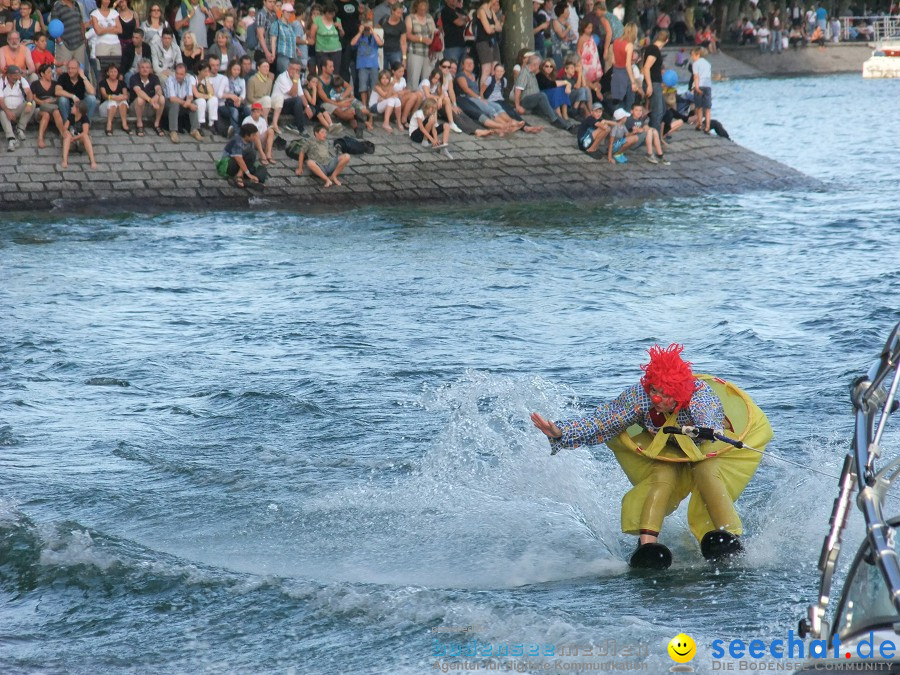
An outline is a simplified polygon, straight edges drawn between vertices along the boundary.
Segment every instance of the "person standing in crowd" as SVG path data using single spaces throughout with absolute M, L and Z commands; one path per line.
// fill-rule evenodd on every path
M 432 69 L 432 65 L 429 55 L 429 50 L 436 28 L 434 20 L 428 13 L 428 0 L 413 0 L 410 13 L 406 18 L 406 35 L 408 48 L 407 57 L 407 79 L 411 89 L 418 89 L 421 83 Z
M 345 34 L 340 20 L 336 18 L 337 11 L 334 5 L 330 3 L 323 8 L 321 15 L 314 18 L 308 34 L 308 42 L 315 47 L 316 62 L 320 69 L 326 58 L 331 60 L 335 65 L 335 70 L 340 71 L 342 52 L 341 37 Z
M 336 15 L 342 28 L 341 41 L 342 54 L 341 63 L 337 71 L 346 81 L 353 83 L 355 78 L 356 62 L 356 49 L 350 44 L 351 38 L 357 34 L 361 23 L 368 18 L 369 9 L 363 0 L 343 0 L 338 2 Z
M 62 36 L 57 40 L 55 55 L 58 63 L 64 63 L 74 58 L 82 69 L 87 65 L 87 57 L 85 37 L 85 32 L 81 10 L 74 0 L 56 0 L 51 12 L 51 19 L 59 19 L 63 24 L 64 28 Z M 64 118 L 68 118 L 69 109 L 65 108 Z
M 282 6 L 282 15 L 269 25 L 267 39 L 269 43 L 269 51 L 275 54 L 275 67 L 274 72 L 276 76 L 286 71 L 291 60 L 297 58 L 297 35 L 293 25 L 295 17 L 293 4 L 287 3 Z
M 351 41 L 350 45 L 356 49 L 356 69 L 358 81 L 357 91 L 365 108 L 369 107 L 369 96 L 377 82 L 378 76 L 378 49 L 383 45 L 383 41 L 379 35 L 374 32 L 372 25 L 367 20 L 360 24 L 358 31 Z
M 480 84 L 486 82 L 493 70 L 494 65 L 500 61 L 500 43 L 503 27 L 503 21 L 499 13 L 499 0 L 485 0 L 479 7 L 476 13 L 476 34 L 475 43 L 476 51 L 481 68 Z
M 383 60 L 385 69 L 393 69 L 396 64 L 406 64 L 407 58 L 407 47 L 406 26 L 403 15 L 404 9 L 403 3 L 398 0 L 390 4 L 390 13 L 380 24 L 384 33 Z
M 712 97 L 711 91 L 712 81 L 712 71 L 710 63 L 704 58 L 705 50 L 701 47 L 694 47 L 691 52 L 693 78 L 692 87 L 694 94 L 694 101 L 697 112 L 697 130 L 702 129 L 705 133 L 710 134 L 711 105 Z
M 465 29 L 468 23 L 468 16 L 462 9 L 463 0 L 445 0 L 445 4 L 440 13 L 444 36 L 444 44 L 443 57 L 449 59 L 455 63 L 460 64 L 466 53 Z
M 274 65 L 275 61 L 275 53 L 271 51 L 268 40 L 269 30 L 270 25 L 279 18 L 275 12 L 275 0 L 263 0 L 262 6 L 257 13 L 255 23 L 256 43 L 255 60 L 257 63 L 262 60 L 267 61 L 270 65 Z
M 656 34 L 653 42 L 644 49 L 642 63 L 642 72 L 644 80 L 644 92 L 649 104 L 650 116 L 649 124 L 658 134 L 662 135 L 662 119 L 665 109 L 662 74 L 663 70 L 663 59 L 662 50 L 668 42 L 669 36 L 668 30 L 660 29 Z
M 613 58 L 613 67 L 610 86 L 611 97 L 627 110 L 631 107 L 636 93 L 640 93 L 640 89 L 636 80 L 632 66 L 634 58 L 634 49 L 637 36 L 637 25 L 631 22 L 625 26 L 621 37 L 614 41 L 612 46 Z
M 205 50 L 209 47 L 207 21 L 213 22 L 212 12 L 203 0 L 187 0 L 181 3 L 175 18 L 175 26 L 179 31 L 192 33 L 196 39 L 197 45 Z
M 122 28 L 118 13 L 111 5 L 111 0 L 100 0 L 98 8 L 90 14 L 91 25 L 97 37 L 94 47 L 94 55 L 99 60 L 105 57 L 114 57 L 117 61 L 121 59 L 122 50 L 119 38 L 122 32 Z

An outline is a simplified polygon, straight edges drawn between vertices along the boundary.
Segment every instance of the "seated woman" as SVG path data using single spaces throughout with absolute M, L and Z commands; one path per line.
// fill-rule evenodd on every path
M 211 74 L 207 61 L 199 64 L 197 76 L 192 86 L 194 101 L 198 108 L 198 120 L 201 127 L 208 123 L 208 132 L 212 138 L 215 134 L 215 129 L 218 118 L 219 101 L 215 94 L 215 88 L 210 80 Z
M 318 76 L 310 75 L 303 89 L 303 95 L 307 102 L 314 111 L 315 118 L 319 124 L 333 130 L 340 127 L 342 125 L 333 121 L 330 115 L 324 108 L 319 98 L 319 88 L 320 84 Z
M 128 125 L 127 116 L 129 105 L 129 93 L 124 83 L 119 77 L 119 67 L 115 64 L 109 64 L 105 70 L 105 78 L 100 82 L 98 87 L 101 101 L 100 114 L 106 116 L 106 127 L 105 132 L 108 137 L 113 135 L 112 126 L 118 110 L 122 129 L 130 136 L 132 133 Z
M 270 65 L 268 61 L 263 58 L 257 62 L 257 67 L 256 71 L 246 82 L 246 95 L 247 103 L 252 106 L 255 102 L 262 104 L 262 117 L 267 120 L 272 104 L 272 95 L 274 79 L 270 72 Z
M 478 94 L 479 86 L 474 69 L 474 59 L 468 56 L 463 58 L 462 69 L 457 75 L 454 85 L 458 93 L 457 98 L 457 103 L 464 113 L 484 126 L 502 136 L 522 129 L 525 125 L 524 121 L 516 121 L 509 116 L 501 105 L 487 100 Z
M 215 44 L 211 45 L 206 51 L 206 58 L 215 57 L 220 59 L 219 71 L 224 74 L 230 73 L 230 65 L 235 62 L 239 63 L 240 59 L 243 54 L 232 44 L 231 36 L 227 31 L 219 30 L 215 36 Z
M 402 107 L 401 110 L 401 123 L 405 129 L 408 125 L 408 120 L 413 111 L 419 108 L 424 100 L 424 94 L 417 89 L 411 89 L 408 85 L 405 77 L 406 69 L 404 63 L 398 62 L 393 64 L 392 69 L 392 86 L 394 94 L 400 99 Z
M 571 88 L 569 99 L 573 108 L 581 111 L 583 116 L 589 116 L 593 102 L 593 95 L 596 95 L 597 101 L 602 101 L 602 95 L 599 89 L 599 84 L 594 84 L 595 90 L 592 95 L 592 90 L 584 78 L 583 69 L 580 63 L 570 59 L 566 63 L 564 69 L 564 81 L 568 82 Z
M 553 59 L 546 59 L 542 64 L 540 69 L 536 75 L 537 82 L 540 90 L 546 95 L 549 101 L 550 105 L 555 111 L 558 116 L 564 120 L 568 120 L 568 109 L 570 102 L 569 95 L 571 92 L 571 86 L 566 80 L 556 80 L 554 77 L 556 67 Z
M 437 150 L 442 149 L 445 156 L 452 159 L 448 149 L 450 132 L 449 125 L 440 123 L 437 118 L 438 104 L 434 98 L 429 98 L 422 105 L 410 118 L 409 134 L 410 140 L 414 143 Z
M 235 134 L 239 134 L 242 120 L 250 115 L 250 109 L 246 102 L 246 84 L 241 74 L 241 65 L 239 59 L 231 62 L 228 67 L 228 86 L 219 104 L 219 112 L 229 119 L 231 128 Z
M 53 121 L 61 137 L 65 134 L 64 124 L 57 103 L 56 88 L 58 83 L 52 78 L 53 68 L 51 64 L 43 64 L 37 68 L 38 79 L 30 85 L 33 94 L 39 122 L 38 135 L 38 148 L 45 148 L 46 144 L 44 136 L 51 120 Z
M 384 114 L 383 128 L 389 133 L 394 133 L 391 124 L 392 115 L 396 120 L 399 131 L 403 132 L 403 125 L 401 119 L 402 104 L 400 98 L 395 94 L 392 84 L 392 73 L 387 70 L 383 70 L 379 73 L 377 82 L 373 88 L 369 102 L 369 108 L 372 113 Z
M 181 44 L 182 58 L 188 73 L 195 76 L 198 74 L 200 64 L 204 59 L 204 49 L 198 45 L 195 35 L 192 32 L 188 31 L 183 34 Z

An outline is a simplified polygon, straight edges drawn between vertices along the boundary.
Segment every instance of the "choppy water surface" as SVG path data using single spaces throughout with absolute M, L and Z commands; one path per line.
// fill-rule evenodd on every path
M 479 645 L 591 645 L 595 654 L 566 658 L 567 663 L 638 661 L 658 673 L 672 665 L 664 647 L 677 632 L 689 632 L 698 643 L 697 672 L 710 672 L 712 639 L 784 637 L 815 593 L 815 567 L 835 490 L 832 480 L 767 459 L 739 503 L 749 532 L 747 556 L 732 569 L 713 570 L 702 562 L 679 510 L 663 532 L 677 562 L 666 574 L 629 574 L 625 562 L 635 542 L 618 531 L 618 504 L 627 482 L 607 449 L 567 451 L 555 457 L 526 419 L 532 409 L 562 418 L 610 396 L 637 379 L 646 348 L 654 342 L 683 341 L 698 369 L 732 379 L 753 394 L 776 428 L 771 452 L 837 474 L 849 435 L 847 384 L 875 355 L 898 316 L 897 135 L 887 132 L 900 82 L 866 82 L 852 77 L 723 83 L 715 88 L 716 113 L 737 141 L 824 180 L 828 189 L 594 207 L 557 204 L 432 211 L 365 211 L 324 218 L 274 213 L 7 219 L 0 227 L 0 661 L 2 671 L 394 673 L 431 673 L 439 651 L 470 639 L 432 633 L 435 627 L 477 626 Z

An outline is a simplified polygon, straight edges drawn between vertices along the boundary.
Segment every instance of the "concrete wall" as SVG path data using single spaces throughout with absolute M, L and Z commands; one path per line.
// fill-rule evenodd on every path
M 569 199 L 602 200 L 624 197 L 646 198 L 810 185 L 811 180 L 794 170 L 723 139 L 688 129 L 675 134 L 667 153 L 673 164 L 669 167 L 647 164 L 643 148 L 632 152 L 628 165 L 612 165 L 577 151 L 573 134 L 550 128 L 537 135 L 519 134 L 512 138 L 477 139 L 453 133 L 451 141 L 452 160 L 412 144 L 406 136 L 380 131 L 367 135 L 377 146 L 375 154 L 354 157 L 342 179 L 345 186 L 324 189 L 308 170 L 302 178 L 294 175 L 295 163 L 282 153 L 268 185 L 262 190 L 239 189 L 217 175 L 213 166 L 224 148 L 223 138 L 199 143 L 184 135 L 176 146 L 166 138 L 125 136 L 120 130 L 111 139 L 95 128 L 92 133 L 99 169 L 89 171 L 86 155 L 72 155 L 68 170 L 61 171 L 59 140 L 54 134 L 47 134 L 54 147 L 37 150 L 32 130 L 23 146 L 11 154 L 0 148 L 0 211 L 147 211 L 163 209 L 272 208 L 333 209 L 374 205 L 423 204 Z
M 760 53 L 757 47 L 741 47 L 727 46 L 725 50 L 726 54 L 758 72 L 757 77 L 803 75 L 820 75 L 840 73 L 857 73 L 861 75 L 863 62 L 871 56 L 872 48 L 865 43 L 826 44 L 824 48 L 813 45 L 784 51 L 780 54 L 768 53 Z M 735 77 L 745 77 L 749 75 L 735 75 Z

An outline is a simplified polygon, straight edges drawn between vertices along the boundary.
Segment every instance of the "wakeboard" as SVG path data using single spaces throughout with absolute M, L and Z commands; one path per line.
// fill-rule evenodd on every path
M 664 545 L 657 543 L 646 543 L 638 547 L 631 557 L 629 563 L 630 567 L 640 569 L 651 569 L 660 570 L 667 569 L 672 563 L 672 555 L 669 549 Z

